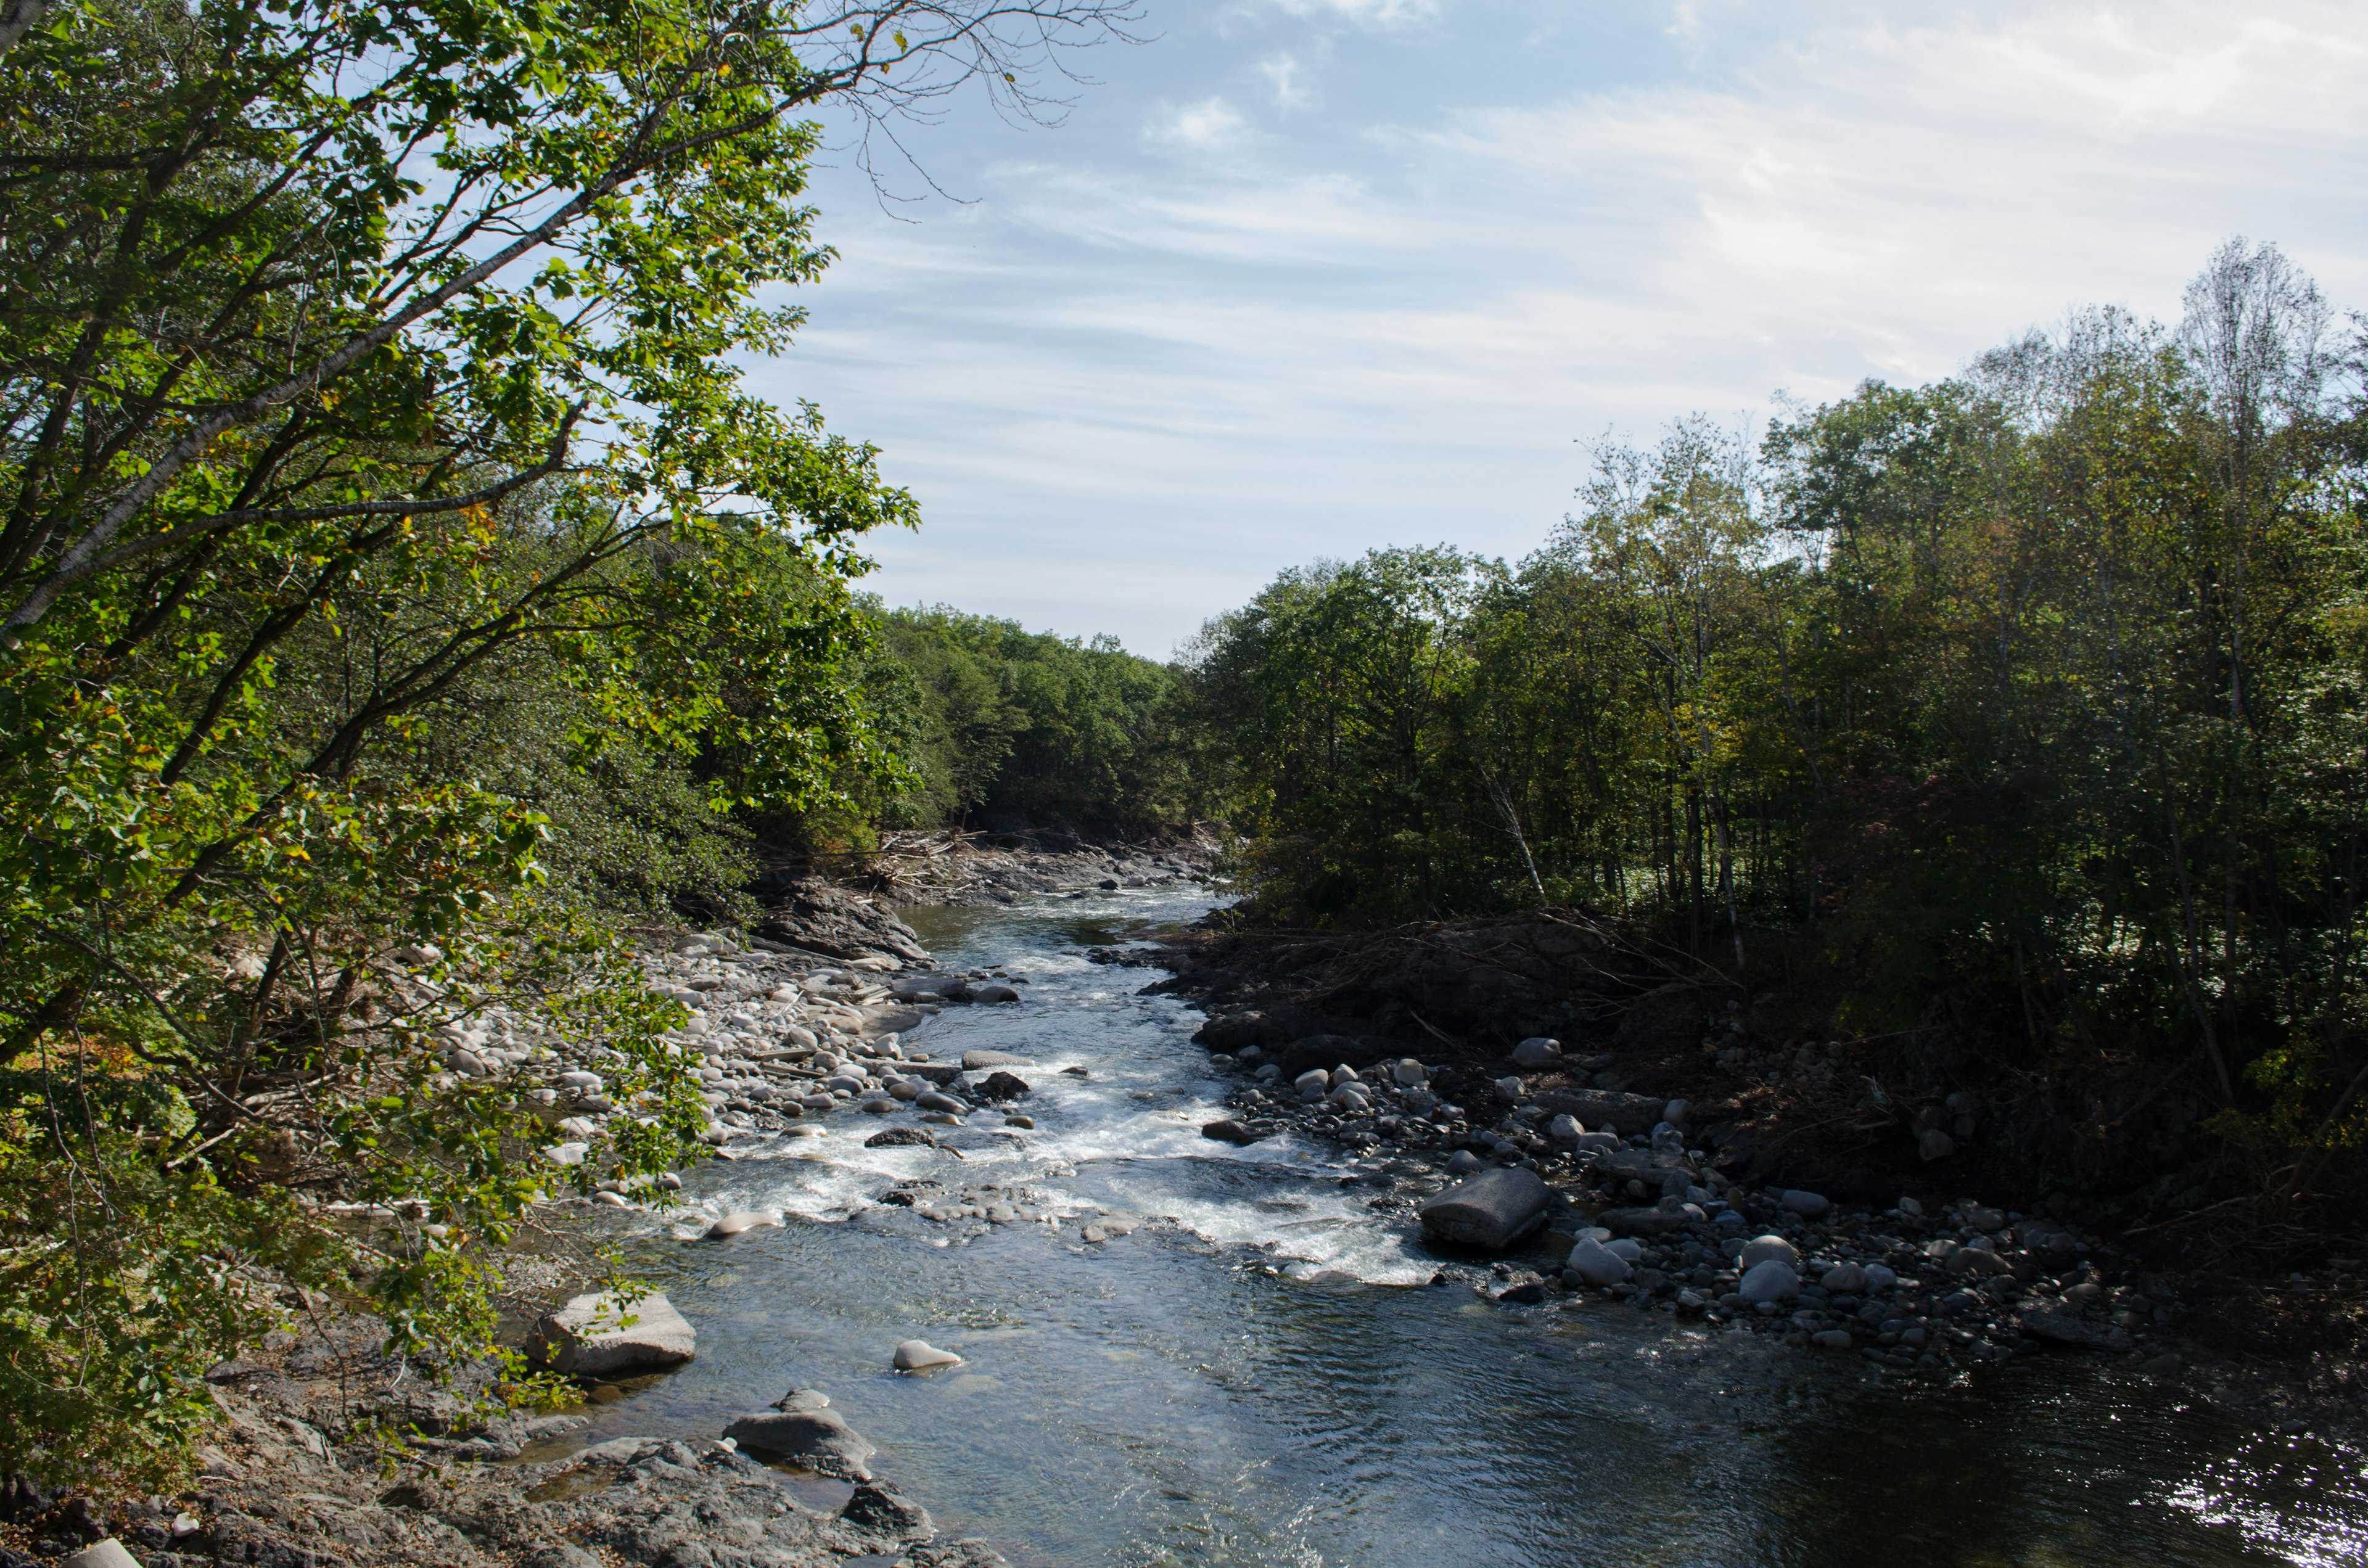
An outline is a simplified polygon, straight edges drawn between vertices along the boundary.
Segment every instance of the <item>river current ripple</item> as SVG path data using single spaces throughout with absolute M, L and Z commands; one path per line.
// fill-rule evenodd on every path
M 629 1218 L 619 1243 L 697 1326 L 700 1357 L 678 1373 L 637 1381 L 574 1442 L 635 1434 L 703 1437 L 793 1386 L 817 1388 L 882 1451 L 872 1463 L 957 1535 L 983 1535 L 1019 1568 L 1045 1565 L 2016 1565 L 2358 1564 L 2368 1560 L 2368 1454 L 2243 1426 L 2110 1369 L 2052 1355 L 1941 1388 L 1879 1383 L 1859 1364 L 1609 1306 L 1500 1309 L 1459 1288 L 1424 1288 L 1439 1263 L 1401 1222 L 1368 1211 L 1382 1168 L 1287 1136 L 1239 1151 L 1198 1136 L 1226 1089 L 1189 1038 L 1200 1016 L 1168 998 L 1136 994 L 1158 971 L 1092 964 L 1083 949 L 1139 939 L 1207 907 L 1187 893 L 1132 892 L 979 911 L 917 911 L 913 922 L 949 970 L 997 966 L 1028 979 L 1021 1006 L 951 1009 L 905 1038 L 940 1061 L 982 1047 L 1029 1056 L 1034 1132 L 952 1157 L 926 1148 L 863 1149 L 880 1119 L 845 1112 L 819 1137 L 781 1140 L 685 1176 L 691 1213 Z M 961 1187 L 1016 1184 L 1063 1208 L 1131 1213 L 1153 1221 L 1127 1236 L 1088 1246 L 1076 1221 L 950 1230 L 874 1200 L 893 1182 L 919 1175 Z M 789 1224 L 719 1244 L 689 1242 L 701 1218 L 737 1208 L 784 1210 Z M 891 1373 L 890 1346 L 915 1336 L 958 1351 L 965 1365 L 927 1379 Z

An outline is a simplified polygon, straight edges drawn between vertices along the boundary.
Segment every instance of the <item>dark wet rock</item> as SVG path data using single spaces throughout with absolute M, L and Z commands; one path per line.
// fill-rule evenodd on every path
M 826 1408 L 768 1412 L 743 1416 L 731 1423 L 723 1434 L 745 1447 L 791 1460 L 817 1471 L 860 1481 L 871 1476 L 866 1461 L 878 1449 L 856 1432 L 837 1411 Z
M 1502 1251 L 1544 1224 L 1550 1190 L 1535 1172 L 1516 1168 L 1486 1171 L 1472 1176 L 1421 1205 L 1418 1212 L 1425 1230 L 1442 1241 L 1493 1251 Z
M 973 986 L 970 999 L 977 1004 L 989 1006 L 1013 1004 L 1020 1001 L 1020 993 L 1014 987 L 999 983 L 989 983 Z
M 848 1528 L 895 1542 L 924 1539 L 935 1534 L 935 1524 L 925 1508 L 905 1496 L 892 1483 L 876 1480 L 859 1484 L 839 1511 L 838 1517 Z
M 973 1092 L 981 1099 L 996 1102 L 1005 1102 L 1026 1096 L 1033 1091 L 1030 1085 L 1009 1072 L 997 1071 L 991 1074 L 977 1085 Z
M 891 1127 L 872 1135 L 865 1140 L 864 1146 L 870 1148 L 905 1146 L 919 1146 L 939 1147 L 937 1141 L 930 1133 L 916 1128 L 905 1127 Z
M 2077 1347 L 2118 1353 L 2129 1351 L 2135 1344 L 2129 1333 L 2114 1325 L 2088 1323 L 2068 1312 L 2036 1307 L 2024 1310 L 2018 1317 L 2019 1326 L 2026 1334 L 2047 1342 Z
M 1656 1236 L 1681 1230 L 1689 1221 L 1690 1217 L 1681 1210 L 1671 1210 L 1655 1207 L 1648 1208 L 1632 1207 L 1605 1210 L 1597 1216 L 1597 1223 L 1619 1235 L 1629 1236 Z
M 1259 1141 L 1260 1135 L 1237 1119 L 1224 1119 L 1204 1124 L 1201 1131 L 1204 1138 L 1229 1142 L 1240 1146 L 1246 1146 Z

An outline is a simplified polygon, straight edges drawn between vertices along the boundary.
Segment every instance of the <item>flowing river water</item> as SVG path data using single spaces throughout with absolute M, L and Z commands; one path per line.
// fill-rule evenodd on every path
M 687 1175 L 685 1194 L 702 1217 L 745 1208 L 786 1211 L 787 1226 L 703 1244 L 687 1216 L 642 1216 L 620 1241 L 698 1328 L 699 1358 L 678 1372 L 637 1381 L 569 1445 L 632 1434 L 707 1437 L 793 1387 L 818 1388 L 882 1452 L 871 1462 L 957 1535 L 981 1535 L 1019 1565 L 1759 1565 L 2358 1564 L 2368 1560 L 2368 1453 L 2237 1424 L 2111 1369 L 2049 1355 L 1952 1384 L 1880 1382 L 1856 1361 L 1600 1304 L 1507 1309 L 1428 1281 L 1440 1265 L 1401 1220 L 1368 1210 L 1390 1170 L 1290 1136 L 1238 1150 L 1198 1135 L 1226 1089 L 1190 1038 L 1200 1015 L 1170 999 L 1136 994 L 1158 971 L 1093 964 L 1084 948 L 1135 940 L 1207 907 L 1189 891 L 1042 898 L 1003 909 L 914 911 L 911 921 L 950 971 L 996 966 L 1028 980 L 1020 1006 L 949 1009 L 905 1038 L 939 1061 L 982 1047 L 1030 1057 L 1031 1134 L 972 1141 L 962 1160 L 928 1148 L 863 1148 L 881 1119 L 843 1112 L 820 1137 L 783 1138 Z M 923 1175 L 958 1191 L 994 1183 L 1090 1219 L 1095 1209 L 1153 1221 L 1099 1245 L 1081 1240 L 1080 1222 L 941 1225 L 875 1200 L 893 1182 Z M 916 1336 L 960 1353 L 966 1364 L 928 1378 L 893 1374 L 889 1348 Z M 845 1485 L 806 1483 L 817 1503 Z

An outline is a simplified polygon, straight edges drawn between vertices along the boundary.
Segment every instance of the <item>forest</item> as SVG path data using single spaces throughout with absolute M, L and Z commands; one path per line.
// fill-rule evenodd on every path
M 2294 1199 L 2337 1170 L 2356 1178 L 2365 1137 L 2361 841 L 2368 793 L 2368 609 L 2361 525 L 2363 435 L 2358 351 L 2311 281 L 2272 247 L 2229 241 L 2193 281 L 2175 327 L 2098 309 L 1979 357 L 1958 376 L 1917 389 L 1867 383 L 1836 403 L 1791 410 L 1758 434 L 1689 418 L 1651 446 L 1604 445 L 1569 517 L 1517 567 L 1444 547 L 1389 550 L 1282 574 L 1245 608 L 1212 621 L 1186 660 L 1190 685 L 1216 733 L 1235 738 L 1227 813 L 1247 841 L 1255 909 L 1278 923 L 1349 927 L 1566 903 L 1622 912 L 1737 986 L 1816 969 L 1852 1034 L 1892 1035 L 1945 1010 L 1970 1021 L 1973 1076 L 2147 1073 L 2196 1089 L 2250 1187 Z

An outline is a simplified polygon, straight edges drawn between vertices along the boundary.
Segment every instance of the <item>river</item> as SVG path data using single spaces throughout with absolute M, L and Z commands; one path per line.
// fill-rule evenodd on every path
M 1019 1006 L 951 1008 L 905 1039 L 940 1061 L 980 1047 L 1029 1056 L 1030 1134 L 973 1139 L 963 1160 L 926 1148 L 863 1149 L 879 1119 L 845 1112 L 821 1136 L 783 1140 L 687 1175 L 685 1196 L 702 1216 L 741 1208 L 786 1210 L 788 1226 L 702 1244 L 687 1217 L 641 1217 L 619 1240 L 698 1328 L 699 1358 L 677 1373 L 635 1381 L 575 1442 L 633 1434 L 706 1437 L 792 1387 L 817 1388 L 882 1451 L 872 1463 L 956 1534 L 985 1536 L 1016 1565 L 1761 1565 L 2358 1564 L 2368 1560 L 2368 1454 L 2245 1426 L 2113 1369 L 2052 1354 L 1943 1385 L 1878 1381 L 1858 1362 L 1600 1304 L 1507 1309 L 1427 1281 L 1440 1265 L 1415 1237 L 1367 1212 L 1389 1168 L 1287 1137 L 1239 1150 L 1199 1136 L 1225 1089 L 1190 1039 L 1199 1015 L 1169 999 L 1136 994 L 1157 971 L 1093 964 L 1081 949 L 1138 939 L 1207 906 L 1189 891 L 1033 899 L 1011 909 L 915 911 L 911 920 L 949 970 L 996 967 L 1027 981 Z M 1097 1209 L 1154 1221 L 1099 1245 L 1081 1241 L 1079 1222 L 940 1225 L 872 1200 L 894 1181 L 919 1176 L 1085 1213 Z M 959 1352 L 965 1365 L 928 1378 L 893 1374 L 889 1348 L 916 1336 Z M 801 1487 L 827 1503 L 835 1483 Z

